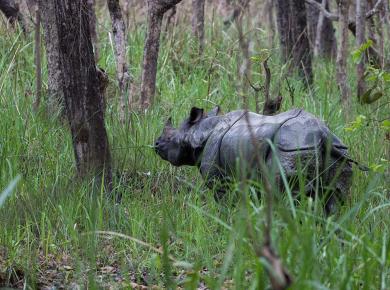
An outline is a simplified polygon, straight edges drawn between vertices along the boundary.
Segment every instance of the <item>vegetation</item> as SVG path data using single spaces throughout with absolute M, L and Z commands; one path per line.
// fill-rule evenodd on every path
M 257 200 L 251 187 L 235 189 L 241 198 L 232 205 L 219 204 L 214 201 L 212 192 L 205 187 L 196 168 L 176 168 L 157 157 L 151 145 L 159 134 L 167 117 L 172 116 L 176 125 L 185 118 L 193 104 L 208 109 L 219 103 L 224 112 L 243 107 L 243 94 L 236 75 L 240 53 L 233 26 L 226 34 L 222 28 L 222 20 L 216 20 L 215 25 L 206 25 L 207 46 L 200 57 L 188 25 L 173 27 L 162 35 L 157 78 L 157 94 L 154 105 L 145 114 L 132 107 L 121 123 L 119 106 L 121 97 L 116 81 L 114 49 L 108 35 L 110 23 L 103 22 L 99 37 L 100 54 L 99 65 L 104 68 L 110 77 L 105 118 L 113 163 L 113 192 L 122 194 L 122 202 L 118 204 L 106 197 L 102 184 L 93 179 L 81 180 L 77 179 L 71 138 L 68 125 L 59 114 L 47 114 L 45 101 L 37 112 L 33 111 L 35 74 L 32 36 L 9 30 L 1 25 L 0 52 L 0 192 L 20 174 L 20 179 L 13 193 L 0 208 L 0 286 L 40 288 L 50 285 L 74 287 L 75 283 L 92 289 L 111 286 L 142 289 L 141 285 L 169 288 L 182 287 L 188 289 L 202 288 L 267 289 L 269 282 L 266 272 L 267 262 L 256 254 L 255 247 L 262 244 L 265 215 L 264 199 Z M 373 169 L 366 173 L 355 167 L 352 193 L 336 215 L 326 218 L 316 200 L 302 199 L 299 204 L 290 204 L 286 193 L 276 197 L 273 209 L 272 235 L 274 246 L 293 279 L 292 289 L 389 289 L 390 285 L 389 160 L 389 127 L 386 121 L 390 102 L 386 96 L 369 105 L 352 100 L 348 120 L 344 116 L 336 83 L 334 63 L 318 58 L 313 66 L 314 80 L 311 88 L 305 88 L 298 75 L 287 78 L 295 96 L 293 105 L 284 75 L 285 66 L 279 61 L 278 50 L 267 47 L 267 36 L 260 29 L 251 35 L 257 41 L 253 51 L 258 53 L 269 48 L 270 57 L 269 64 L 272 74 L 271 92 L 275 96 L 279 88 L 284 98 L 281 111 L 294 107 L 302 107 L 323 119 L 336 134 L 350 147 L 350 156 Z M 135 80 L 140 79 L 145 27 L 141 25 L 128 34 L 128 57 L 131 74 Z M 348 81 L 352 91 L 356 91 L 353 62 L 350 53 Z M 253 80 L 263 83 L 264 76 L 257 71 L 257 64 L 253 64 Z M 253 111 L 255 103 L 252 91 L 245 94 Z M 43 63 L 44 79 L 48 71 Z

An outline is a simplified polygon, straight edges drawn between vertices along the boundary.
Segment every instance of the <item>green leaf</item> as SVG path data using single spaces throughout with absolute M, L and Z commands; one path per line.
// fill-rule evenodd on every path
M 384 164 L 373 164 L 368 167 L 374 172 L 379 173 L 384 173 L 386 166 L 385 168 Z
M 262 63 L 263 62 L 270 57 L 270 51 L 267 49 L 261 49 L 258 54 L 251 57 L 251 60 L 254 62 Z
M 363 115 L 358 115 L 355 120 L 351 122 L 349 127 L 344 128 L 344 130 L 348 131 L 353 132 L 359 129 L 363 126 L 364 122 L 364 120 L 367 118 Z
M 386 72 L 384 72 L 382 77 L 385 82 L 390 82 L 390 73 Z
M 361 58 L 362 52 L 360 50 L 356 50 L 351 53 L 352 55 L 352 59 L 355 64 L 359 63 Z
M 371 39 L 368 39 L 367 42 L 363 43 L 359 48 L 351 52 L 354 63 L 359 63 L 361 60 L 363 54 L 366 50 L 372 46 L 373 42 Z
M 390 121 L 388 118 L 386 121 L 385 119 L 382 123 L 381 127 L 387 131 L 390 131 Z

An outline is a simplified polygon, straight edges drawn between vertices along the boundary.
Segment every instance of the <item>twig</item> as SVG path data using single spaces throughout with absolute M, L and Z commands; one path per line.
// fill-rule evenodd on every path
M 268 57 L 263 63 L 263 67 L 265 72 L 265 76 L 266 76 L 264 88 L 265 99 L 264 110 L 266 107 L 266 103 L 267 105 L 270 101 L 270 91 L 271 73 L 267 63 L 268 61 Z
M 254 91 L 255 93 L 255 107 L 256 113 L 258 113 L 260 112 L 259 103 L 259 93 L 263 88 L 263 86 L 257 87 L 252 84 L 247 74 L 245 72 L 244 76 L 245 74 L 246 79 L 250 86 Z
M 325 6 L 322 6 L 322 4 L 313 0 L 306 0 L 306 4 L 307 3 L 314 6 L 316 8 L 323 13 L 324 16 L 330 20 L 334 21 L 338 21 L 339 19 L 339 15 L 337 14 L 332 13 L 326 10 Z
M 292 105 L 294 106 L 294 98 L 295 88 L 292 88 L 290 85 L 289 81 L 287 77 L 285 77 L 286 82 L 287 84 L 287 88 L 292 101 Z

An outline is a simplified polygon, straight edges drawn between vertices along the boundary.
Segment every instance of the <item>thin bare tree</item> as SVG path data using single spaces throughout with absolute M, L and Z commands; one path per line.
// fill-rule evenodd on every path
M 130 79 L 130 75 L 128 69 L 126 53 L 126 46 L 127 42 L 126 33 L 126 26 L 123 17 L 119 2 L 119 0 L 108 0 L 108 7 L 110 12 L 112 24 L 114 38 L 117 73 L 117 77 L 119 85 L 120 97 L 120 121 L 124 123 L 126 110 L 126 105 L 129 104 L 128 97 L 131 92 L 130 87 L 131 82 Z
M 274 40 L 275 36 L 275 28 L 274 11 L 274 7 L 275 5 L 273 0 L 267 0 L 265 4 L 264 11 L 263 17 L 266 18 L 268 23 L 268 43 L 269 47 L 273 47 Z
M 339 9 L 339 15 L 340 19 L 339 24 L 340 38 L 338 46 L 337 56 L 336 63 L 337 69 L 336 76 L 337 82 L 341 92 L 341 100 L 347 113 L 348 111 L 348 105 L 350 101 L 350 92 L 349 87 L 347 81 L 347 69 L 348 47 L 348 30 L 349 20 L 348 16 L 349 12 L 350 0 L 340 0 L 338 4 Z
M 204 44 L 204 18 L 205 0 L 192 0 L 192 30 L 194 35 L 198 42 L 199 46 L 199 54 L 203 54 Z
M 33 106 L 34 110 L 37 111 L 39 107 L 41 102 L 42 88 L 42 81 L 41 58 L 41 14 L 38 5 L 35 5 L 35 23 L 34 21 L 35 38 L 34 43 L 35 41 L 34 50 L 34 59 L 36 74 L 36 93 L 35 100 Z
M 367 4 L 365 0 L 356 0 L 356 45 L 358 49 L 366 42 L 365 31 L 366 27 L 365 22 L 366 21 L 365 14 Z M 362 55 L 360 60 L 356 67 L 357 71 L 357 95 L 359 101 L 361 97 L 365 92 L 366 90 L 365 77 L 365 55 Z
M 112 184 L 111 161 L 107 135 L 104 123 L 103 103 L 99 80 L 94 57 L 90 31 L 88 9 L 86 1 L 80 0 L 40 0 L 41 13 L 47 17 L 43 27 L 45 31 L 55 31 L 57 37 L 56 46 L 51 45 L 47 46 L 48 51 L 52 49 L 56 50 L 57 54 L 50 54 L 58 56 L 55 60 L 58 64 L 62 94 L 64 98 L 65 111 L 70 126 L 78 176 L 82 178 L 91 174 L 95 176 L 104 176 L 105 185 L 110 191 Z M 52 8 L 49 13 L 43 8 Z M 48 28 L 48 23 L 52 26 Z
M 143 66 L 141 81 L 141 97 L 140 101 L 142 109 L 146 109 L 153 103 L 156 87 L 156 80 L 158 56 L 159 52 L 160 37 L 163 17 L 166 12 L 180 2 L 182 0 L 148 0 L 148 25 L 147 34 L 144 47 Z
M 248 78 L 250 78 L 251 65 L 250 58 L 250 50 L 249 52 L 250 44 L 250 40 L 245 31 L 244 30 L 244 25 L 243 21 L 245 12 L 248 12 L 248 8 L 249 6 L 250 0 L 238 0 L 235 5 L 233 14 L 237 15 L 234 20 L 238 33 L 238 40 L 242 56 L 242 59 L 239 61 L 237 61 L 237 65 L 239 65 L 237 70 L 242 84 L 243 93 L 246 94 L 248 88 L 248 84 L 246 80 Z
M 313 48 L 313 52 L 314 56 L 318 56 L 321 44 L 322 37 L 321 33 L 323 26 L 325 17 L 322 11 L 320 11 L 318 17 L 318 22 L 316 27 L 315 40 Z M 322 0 L 322 5 L 323 9 L 325 9 L 327 1 L 328 0 Z

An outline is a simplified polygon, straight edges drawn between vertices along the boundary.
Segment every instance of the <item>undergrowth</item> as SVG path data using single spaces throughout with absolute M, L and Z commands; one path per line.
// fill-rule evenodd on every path
M 150 146 L 160 133 L 166 119 L 171 115 L 176 125 L 187 116 L 193 105 L 210 109 L 217 103 L 226 112 L 243 107 L 243 93 L 250 101 L 250 108 L 254 109 L 253 91 L 242 92 L 237 75 L 237 65 L 240 55 L 233 28 L 223 33 L 217 24 L 207 31 L 208 44 L 202 56 L 197 56 L 188 26 L 180 25 L 162 36 L 158 73 L 156 104 L 143 116 L 134 106 L 128 109 L 126 124 L 119 123 L 118 104 L 119 98 L 115 74 L 115 62 L 112 44 L 108 39 L 109 23 L 101 24 L 99 65 L 107 71 L 111 81 L 107 93 L 106 123 L 113 158 L 114 190 L 123 194 L 122 203 L 118 205 L 104 194 L 104 190 L 93 180 L 80 181 L 76 178 L 73 152 L 68 124 L 56 114 L 49 113 L 45 101 L 37 114 L 32 109 L 35 74 L 32 39 L 14 31 L 3 31 L 0 40 L 0 191 L 18 176 L 22 177 L 12 195 L 0 208 L 0 284 L 19 286 L 25 283 L 30 289 L 52 284 L 69 285 L 76 282 L 92 289 L 114 284 L 118 287 L 135 287 L 134 284 L 173 288 L 179 285 L 189 289 L 204 286 L 214 289 L 223 287 L 239 289 L 266 289 L 269 284 L 266 272 L 266 261 L 255 254 L 252 243 L 261 244 L 263 240 L 264 202 L 253 197 L 251 187 L 242 188 L 237 193 L 243 197 L 235 205 L 225 206 L 214 201 L 212 192 L 205 187 L 196 168 L 175 168 L 159 158 Z M 283 69 L 276 46 L 271 49 L 272 94 L 281 93 L 284 97 L 282 111 L 295 107 L 301 107 L 324 120 L 349 148 L 351 157 L 368 166 L 382 165 L 382 169 L 364 173 L 356 168 L 351 193 L 336 215 L 326 218 L 312 199 L 305 199 L 291 208 L 282 195 L 277 198 L 273 208 L 272 243 L 294 280 L 292 289 L 390 289 L 390 232 L 389 215 L 390 201 L 388 177 L 389 139 L 379 121 L 389 109 L 387 97 L 371 105 L 359 105 L 354 97 L 351 102 L 350 119 L 345 120 L 336 83 L 334 65 L 328 60 L 317 60 L 314 66 L 315 78 L 313 87 L 307 91 L 298 79 L 290 76 L 289 81 L 294 89 L 294 105 L 282 77 Z M 132 75 L 137 86 L 140 78 L 145 27 L 139 27 L 129 34 L 128 56 Z M 258 40 L 253 53 L 265 48 L 266 38 L 259 30 L 251 35 Z M 360 115 L 366 116 L 364 124 L 349 130 L 350 122 Z M 253 65 L 253 82 L 261 82 L 264 78 Z M 348 81 L 355 92 L 354 69 L 351 64 Z M 248 224 L 254 225 L 255 242 L 248 233 Z

